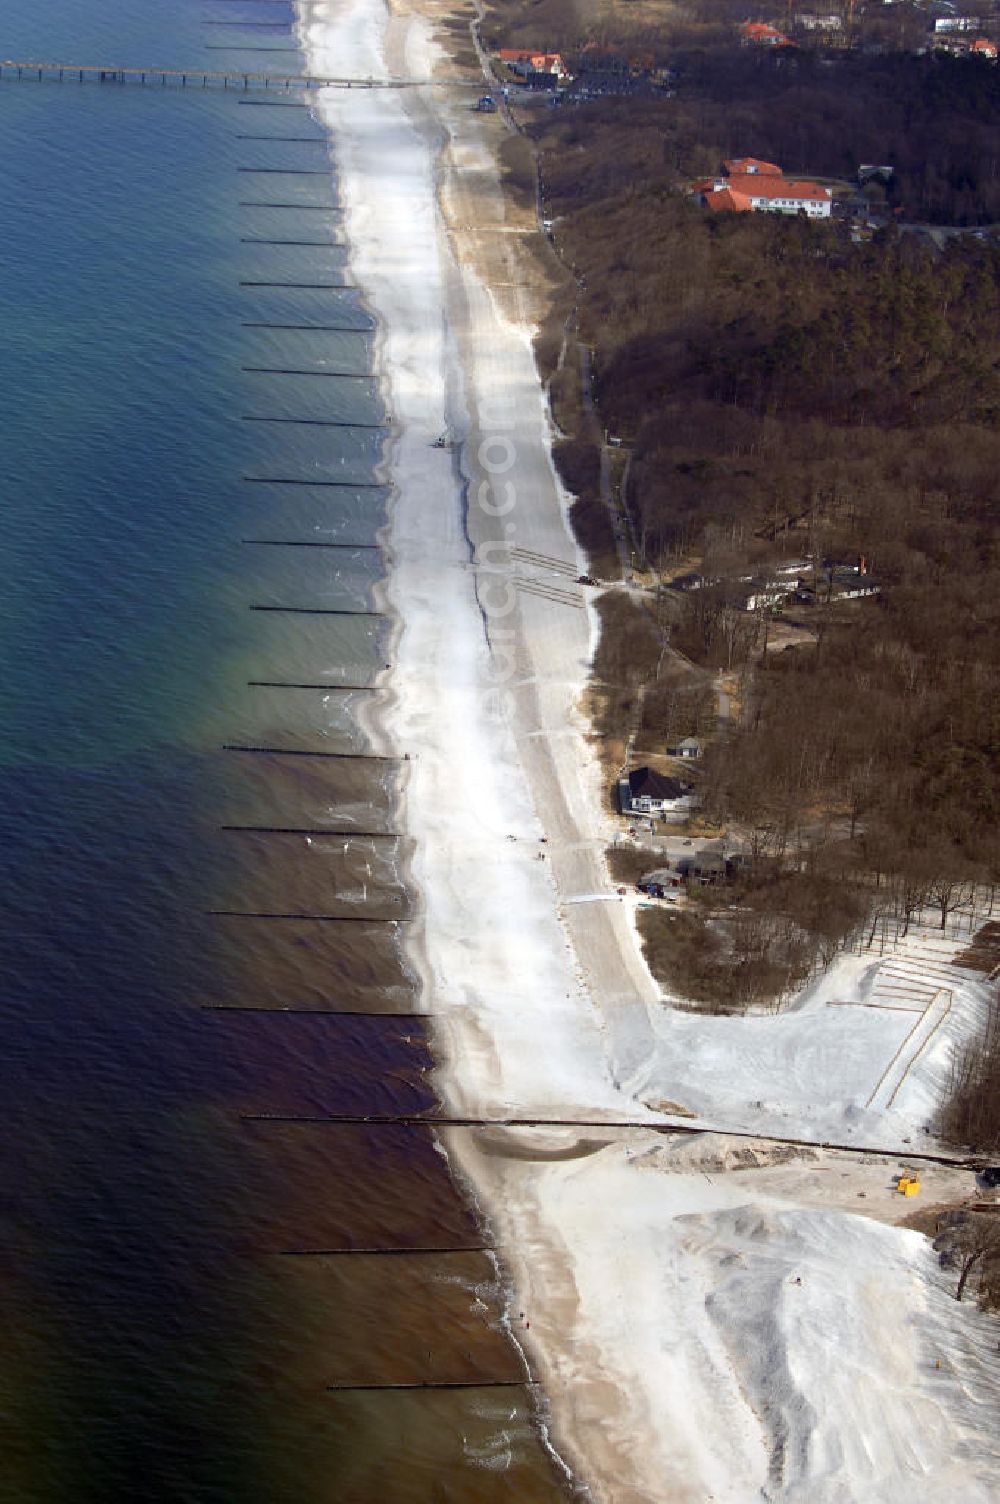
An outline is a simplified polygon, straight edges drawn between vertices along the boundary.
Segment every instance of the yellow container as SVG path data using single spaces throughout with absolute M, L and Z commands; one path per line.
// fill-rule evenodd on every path
M 897 1189 L 899 1193 L 905 1196 L 914 1196 L 920 1193 L 920 1181 L 918 1177 L 905 1175 L 900 1177 L 897 1183 Z

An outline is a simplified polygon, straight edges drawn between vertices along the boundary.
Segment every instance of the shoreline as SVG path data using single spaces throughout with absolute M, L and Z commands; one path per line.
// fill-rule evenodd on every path
M 395 308 L 376 249 L 367 234 L 366 187 L 374 175 L 374 161 L 365 166 L 363 146 L 341 127 L 340 110 L 358 107 L 358 95 L 321 102 L 320 112 L 334 134 L 352 268 L 367 300 L 380 315 L 379 356 L 392 393 L 397 427 L 386 447 L 383 466 L 396 485 L 385 539 L 388 573 L 382 591 L 394 614 L 393 641 L 402 651 L 388 678 L 389 696 L 366 728 L 375 739 L 404 746 L 424 745 L 408 766 L 407 786 L 401 790 L 401 814 L 412 854 L 407 873 L 417 895 L 416 913 L 405 938 L 406 959 L 419 978 L 422 1009 L 436 1014 L 433 1027 L 436 1089 L 456 1116 L 508 1111 L 512 1104 L 512 1087 L 524 1110 L 537 1109 L 543 1101 L 554 1111 L 578 1108 L 577 1076 L 572 1069 L 556 1097 L 544 1072 L 525 1082 L 519 1069 L 505 1070 L 503 1056 L 518 1062 L 524 1055 L 523 1024 L 498 1052 L 494 1038 L 496 1020 L 517 988 L 526 996 L 548 971 L 549 991 L 572 1002 L 563 1019 L 571 1049 L 579 1012 L 587 1004 L 581 976 L 571 957 L 555 883 L 530 791 L 524 780 L 513 730 L 487 717 L 487 739 L 479 750 L 484 773 L 499 749 L 501 767 L 492 769 L 495 798 L 488 803 L 504 811 L 500 821 L 483 820 L 476 830 L 446 832 L 467 847 L 453 865 L 465 875 L 500 857 L 506 870 L 500 874 L 497 908 L 502 908 L 505 883 L 512 890 L 512 915 L 535 909 L 545 916 L 532 957 L 534 971 L 516 965 L 509 974 L 508 958 L 517 953 L 513 938 L 483 956 L 479 996 L 470 997 L 444 975 L 448 958 L 435 955 L 434 915 L 429 910 L 443 885 L 452 903 L 468 884 L 456 871 L 428 872 L 427 854 L 443 836 L 440 814 L 448 805 L 440 784 L 445 758 L 434 773 L 425 737 L 420 737 L 421 662 L 452 662 L 452 652 L 431 627 L 428 658 L 415 634 L 427 637 L 434 606 L 449 596 L 458 596 L 452 640 L 461 644 L 464 699 L 481 708 L 495 693 L 491 653 L 505 645 L 512 596 L 505 592 L 492 629 L 471 567 L 477 557 L 490 560 L 490 546 L 505 546 L 510 524 L 481 529 L 477 538 L 470 489 L 483 483 L 452 451 L 434 451 L 430 445 L 441 431 L 465 438 L 482 430 L 468 361 L 443 329 L 430 356 L 421 350 L 425 373 L 436 362 L 437 393 L 414 394 L 405 343 L 409 309 Z M 508 1286 L 506 1328 L 523 1355 L 527 1369 L 542 1379 L 544 1399 L 537 1410 L 543 1444 L 567 1480 L 573 1480 L 583 1448 L 548 1414 L 556 1371 L 519 1315 L 531 1285 L 528 1263 L 504 1227 L 494 1136 L 487 1156 L 471 1142 L 477 1134 L 439 1134 L 458 1181 L 485 1224 L 494 1230 Z M 440 198 L 448 191 L 440 159 L 445 131 L 426 115 L 414 121 L 415 105 L 375 97 L 375 115 L 393 115 L 393 131 L 412 132 L 426 161 L 417 171 L 428 194 L 421 206 L 421 246 L 410 253 L 427 273 L 430 249 L 438 265 L 437 317 L 469 327 L 469 291 L 440 219 Z M 534 483 L 549 492 L 549 546 L 575 574 L 583 567 L 548 453 L 551 433 L 527 327 L 507 330 L 532 430 Z M 429 552 L 419 523 L 431 511 L 425 494 L 428 478 L 448 497 L 451 511 Z M 583 691 L 593 631 L 590 613 L 581 613 L 587 629 L 576 645 L 575 675 L 568 689 L 571 706 Z M 359 22 L 365 46 L 370 49 L 358 71 L 378 75 L 380 38 L 364 24 L 371 19 L 363 5 L 345 19 L 349 28 Z M 431 49 L 426 22 L 389 20 L 403 44 Z M 320 9 L 312 7 L 301 26 L 311 56 L 328 40 Z M 454 808 L 461 826 L 480 801 L 468 793 Z M 480 320 L 499 317 L 485 288 L 475 289 L 483 309 Z M 492 1014 L 483 1025 L 476 1016 L 484 992 L 492 992 Z M 466 708 L 460 701 L 448 708 L 457 739 Z M 437 828 L 419 828 L 418 811 L 435 811 Z M 616 1092 L 604 1093 L 603 1110 L 611 1117 L 617 1110 Z M 438 593 L 417 577 L 446 578 L 446 591 Z M 509 413 L 487 412 L 485 416 L 509 431 Z M 565 1265 L 556 1245 L 546 1262 L 565 1273 Z M 464 948 L 452 918 L 450 952 Z M 595 1072 L 602 1054 L 599 1038 L 590 1041 Z M 458 896 L 462 924 L 469 917 L 468 899 Z M 543 616 L 551 609 L 546 601 L 527 603 Z M 519 676 L 530 679 L 529 666 L 518 660 Z M 329 23 L 335 29 L 346 23 L 342 12 Z M 425 685 L 430 702 L 440 685 Z
M 404 944 L 432 1025 L 436 1089 L 455 1115 L 633 1117 L 669 1123 L 659 1074 L 684 1021 L 649 1016 L 660 995 L 644 964 L 628 907 L 612 897 L 603 855 L 608 830 L 581 708 L 595 629 L 591 606 L 568 601 L 582 562 L 550 455 L 551 429 L 510 239 L 529 232 L 509 225 L 485 122 L 445 90 L 407 94 L 330 90 L 316 105 L 334 135 L 353 274 L 379 318 L 378 349 L 397 421 L 383 460 L 395 487 L 386 536 L 385 598 L 393 613 L 394 673 L 372 734 L 412 751 L 400 797 L 416 911 Z M 439 1129 L 449 1161 L 495 1240 L 511 1283 L 507 1328 L 543 1385 L 542 1435 L 586 1496 L 606 1504 L 745 1503 L 765 1490 L 788 1501 L 988 1499 L 984 1462 L 1000 1465 L 982 1415 L 1000 1376 L 988 1325 L 966 1309 L 946 1333 L 953 1308 L 923 1235 L 884 1225 L 903 1216 L 896 1205 L 858 1217 L 856 1197 L 883 1194 L 884 1167 L 855 1167 L 836 1206 L 827 1203 L 834 1167 L 807 1148 L 789 1158 L 779 1146 L 755 1145 L 749 1178 L 720 1131 L 697 1144 L 607 1129 Z M 449 65 L 424 13 L 388 16 L 381 0 L 355 0 L 349 9 L 306 0 L 301 32 L 318 72 L 335 52 L 341 73 L 427 75 Z M 772 1133 L 783 1112 L 718 1094 L 719 1116 Z M 958 1351 L 971 1373 L 939 1399 L 921 1324 L 934 1335 L 937 1370 Z M 908 1457 L 914 1423 L 927 1434 L 916 1482 Z M 680 1074 L 705 1064 L 678 1050 Z M 876 1446 L 871 1430 L 877 1414 L 889 1440 Z M 888 1378 L 868 1357 L 891 1354 Z M 952 1462 L 957 1425 L 967 1458 Z M 824 1405 L 832 1385 L 842 1408 Z M 434 447 L 447 431 L 456 449 Z
M 394 667 L 384 675 L 385 696 L 362 710 L 364 730 L 375 749 L 385 751 L 400 743 L 395 733 L 405 709 L 399 687 L 398 648 L 407 630 L 407 615 L 398 597 L 399 547 L 397 508 L 400 502 L 399 475 L 405 463 L 405 427 L 401 423 L 393 407 L 396 425 L 385 446 L 379 469 L 393 485 L 388 521 L 378 534 L 387 572 L 378 589 L 382 604 L 391 614 L 390 661 Z M 407 834 L 400 874 L 413 895 L 413 912 L 399 945 L 407 968 L 416 978 L 415 995 L 418 1015 L 433 1009 L 434 977 L 430 963 L 426 935 L 428 920 L 425 880 L 420 871 L 419 846 L 410 815 L 410 784 L 415 770 L 412 762 L 398 788 L 399 825 Z M 352 270 L 356 273 L 364 301 L 379 314 L 375 350 L 384 398 L 396 397 L 389 346 L 392 326 L 383 305 L 365 286 L 364 258 L 352 229 L 351 207 L 345 190 L 345 228 Z M 454 1066 L 458 1048 L 452 1033 L 436 1019 L 430 1027 L 435 1062 L 435 1086 L 443 1102 L 457 1111 L 476 1111 L 476 1098 L 458 1099 Z M 517 1332 L 512 1315 L 517 1298 L 511 1282 L 509 1250 L 498 1243 L 496 1261 L 502 1301 L 501 1320 L 510 1342 L 519 1354 L 526 1376 L 537 1372 L 538 1365 L 523 1332 Z M 457 1187 L 484 1227 L 493 1223 L 480 1186 L 474 1182 L 458 1145 L 447 1143 L 445 1133 L 437 1135 Z M 547 1399 L 532 1388 L 530 1395 L 540 1442 L 575 1497 L 588 1496 L 575 1485 L 573 1472 L 552 1440 Z M 468 519 L 468 478 L 463 475 L 457 450 L 429 456 L 449 469 L 448 485 L 458 501 L 464 532 Z M 446 382 L 441 427 L 429 425 L 436 432 L 468 424 L 460 392 Z M 440 138 L 426 142 L 433 175 L 432 202 L 436 218 L 441 185 Z M 299 23 L 303 49 L 309 55 L 311 41 L 324 22 L 309 18 Z M 336 125 L 320 110 L 333 135 L 337 165 L 342 168 L 345 154 L 336 152 Z M 409 111 L 403 111 L 412 130 L 429 135 L 428 122 L 414 123 Z M 465 543 L 471 558 L 472 545 L 466 534 Z M 435 244 L 441 228 L 435 225 Z

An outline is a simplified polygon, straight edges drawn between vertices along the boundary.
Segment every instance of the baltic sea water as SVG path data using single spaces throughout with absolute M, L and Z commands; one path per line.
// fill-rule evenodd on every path
M 16 1504 L 119 1501 L 542 1504 L 562 1496 L 520 1389 L 337 1389 L 330 1387 L 519 1378 L 522 1369 L 500 1326 L 496 1268 L 488 1255 L 344 1256 L 348 1248 L 466 1247 L 483 1241 L 426 1131 L 273 1120 L 433 1110 L 428 1053 L 398 941 L 410 900 L 399 872 L 394 763 L 324 756 L 367 750 L 358 720 L 390 652 L 387 624 L 374 612 L 388 494 L 376 473 L 386 413 L 373 369 L 373 320 L 350 285 L 328 141 L 308 110 L 207 91 L 0 82 L 0 399 L 3 409 L 3 587 L 0 591 L 0 960 L 5 1126 L 0 1142 L 5 1319 L 0 1338 L 0 1499 Z M 165 67 L 299 70 L 290 6 L 281 0 L 42 0 L 3 17 L 4 57 Z

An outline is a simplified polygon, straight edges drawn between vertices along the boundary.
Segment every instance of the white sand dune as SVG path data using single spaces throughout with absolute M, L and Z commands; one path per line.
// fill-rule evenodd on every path
M 606 824 L 577 706 L 593 645 L 590 613 L 532 585 L 539 580 L 571 594 L 579 561 L 550 461 L 548 415 L 531 356 L 531 327 L 505 317 L 472 268 L 454 260 L 439 203 L 457 166 L 482 166 L 466 94 L 420 91 L 325 91 L 318 106 L 333 135 L 354 273 L 382 323 L 381 363 L 397 424 L 386 463 L 397 491 L 389 534 L 389 600 L 400 618 L 386 735 L 410 756 L 405 812 L 420 906 L 411 949 L 438 1032 L 441 1097 L 461 1114 L 655 1123 L 666 1100 L 726 1129 L 900 1146 L 919 1133 L 939 1089 L 948 1045 L 974 1022 L 983 994 L 973 978 L 960 976 L 947 1022 L 894 1068 L 913 1019 L 858 1006 L 878 990 L 872 962 L 846 961 L 782 1018 L 706 1019 L 665 1008 L 637 948 L 629 907 L 612 897 L 600 850 Z M 730 1140 L 685 1140 L 613 1130 L 449 1130 L 446 1148 L 496 1232 L 514 1282 L 509 1321 L 545 1381 L 556 1444 L 600 1500 L 623 1504 L 693 1501 L 985 1501 L 1000 1492 L 993 1409 L 998 1371 L 994 1326 L 970 1307 L 956 1307 L 925 1239 L 887 1223 L 900 1213 L 888 1163 L 846 1155 L 745 1169 Z M 308 5 L 305 36 L 314 73 L 429 77 L 440 60 L 427 23 L 412 16 L 389 17 L 381 0 Z M 515 585 L 510 545 L 558 561 Z M 951 1199 L 970 1189 L 971 1176 L 941 1171 L 937 1193 Z M 432 447 L 444 430 L 461 442 L 460 452 Z M 901 1074 L 874 1093 L 890 1066 Z

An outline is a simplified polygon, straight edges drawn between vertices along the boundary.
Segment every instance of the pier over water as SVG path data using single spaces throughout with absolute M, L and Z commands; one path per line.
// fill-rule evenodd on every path
M 442 87 L 431 78 L 401 77 L 382 79 L 354 77 L 326 77 L 241 71 L 181 70 L 151 66 L 89 65 L 61 62 L 24 61 L 0 59 L 0 81 L 71 82 L 75 83 L 126 84 L 150 87 L 211 88 L 241 92 L 264 90 L 275 92 L 315 91 L 325 88 L 396 89 L 414 87 Z M 450 80 L 449 87 L 482 89 L 482 80 Z

